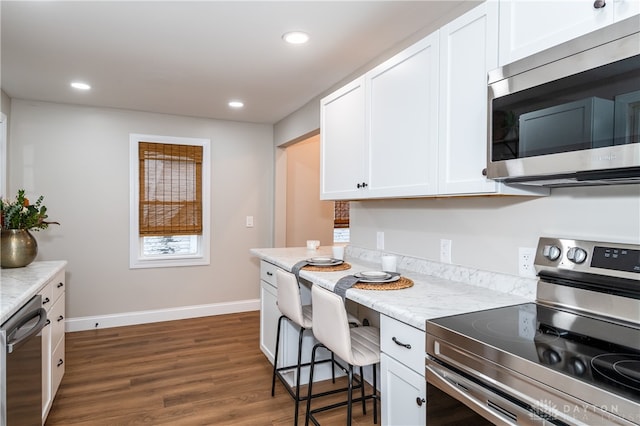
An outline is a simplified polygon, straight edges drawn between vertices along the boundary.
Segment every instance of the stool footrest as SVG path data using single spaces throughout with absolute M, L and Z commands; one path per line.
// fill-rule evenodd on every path
M 286 380 L 281 373 L 281 371 L 297 369 L 297 365 L 278 367 L 276 370 L 276 375 L 280 380 L 291 397 L 296 401 L 296 396 L 294 392 L 295 386 L 291 386 Z M 348 387 L 330 390 L 313 394 L 312 397 L 320 397 L 334 394 L 347 391 Z M 330 359 L 315 361 L 315 365 L 334 361 L 332 362 L 346 374 L 347 370 L 340 362 Z M 362 385 L 361 379 L 354 377 L 354 384 L 353 389 L 360 389 Z M 304 396 L 299 396 L 298 401 L 306 401 L 309 396 L 305 394 Z M 308 367 L 312 364 L 309 362 L 307 363 L 302 363 L 299 367 Z

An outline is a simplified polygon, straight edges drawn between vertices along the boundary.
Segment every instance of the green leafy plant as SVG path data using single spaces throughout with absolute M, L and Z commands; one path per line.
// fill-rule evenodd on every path
M 0 224 L 1 229 L 22 229 L 38 231 L 42 229 L 46 229 L 50 224 L 60 224 L 57 222 L 47 221 L 47 208 L 42 204 L 44 196 L 40 196 L 37 200 L 35 204 L 30 204 L 29 200 L 25 197 L 25 190 L 19 190 L 14 201 L 4 200 L 0 200 Z

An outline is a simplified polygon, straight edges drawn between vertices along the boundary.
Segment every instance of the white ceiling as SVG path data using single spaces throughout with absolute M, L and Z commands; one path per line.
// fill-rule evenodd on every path
M 1 4 L 1 88 L 12 98 L 130 109 L 153 112 L 263 123 L 275 123 L 394 47 L 460 8 L 468 9 L 468 2 L 457 1 L 259 1 L 255 2 L 243 1 L 12 1 L 3 0 Z M 305 46 L 286 45 L 281 39 L 283 32 L 302 29 L 310 34 L 311 41 Z M 82 80 L 92 85 L 92 90 L 87 92 L 74 91 L 68 86 L 72 80 Z M 241 110 L 231 110 L 226 103 L 233 99 L 240 99 L 247 105 Z

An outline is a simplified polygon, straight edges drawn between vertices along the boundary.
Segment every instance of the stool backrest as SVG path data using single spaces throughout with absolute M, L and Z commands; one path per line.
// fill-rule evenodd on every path
M 345 305 L 343 299 L 338 295 L 314 284 L 311 290 L 312 295 L 313 317 L 313 330 L 315 338 L 347 363 L 353 364 L 353 357 L 351 343 L 351 334 Z
M 293 274 L 277 268 L 276 272 L 277 294 L 277 301 L 278 307 L 281 313 L 300 326 L 303 326 L 304 321 L 300 291 L 297 279 Z

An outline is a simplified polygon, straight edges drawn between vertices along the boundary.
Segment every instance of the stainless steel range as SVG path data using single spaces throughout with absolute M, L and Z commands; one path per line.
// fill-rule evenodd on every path
M 467 414 L 495 424 L 620 425 L 640 425 L 640 246 L 564 239 L 541 238 L 537 248 L 535 267 L 539 277 L 536 302 L 430 320 L 426 324 L 427 425 L 447 422 L 448 411 Z

